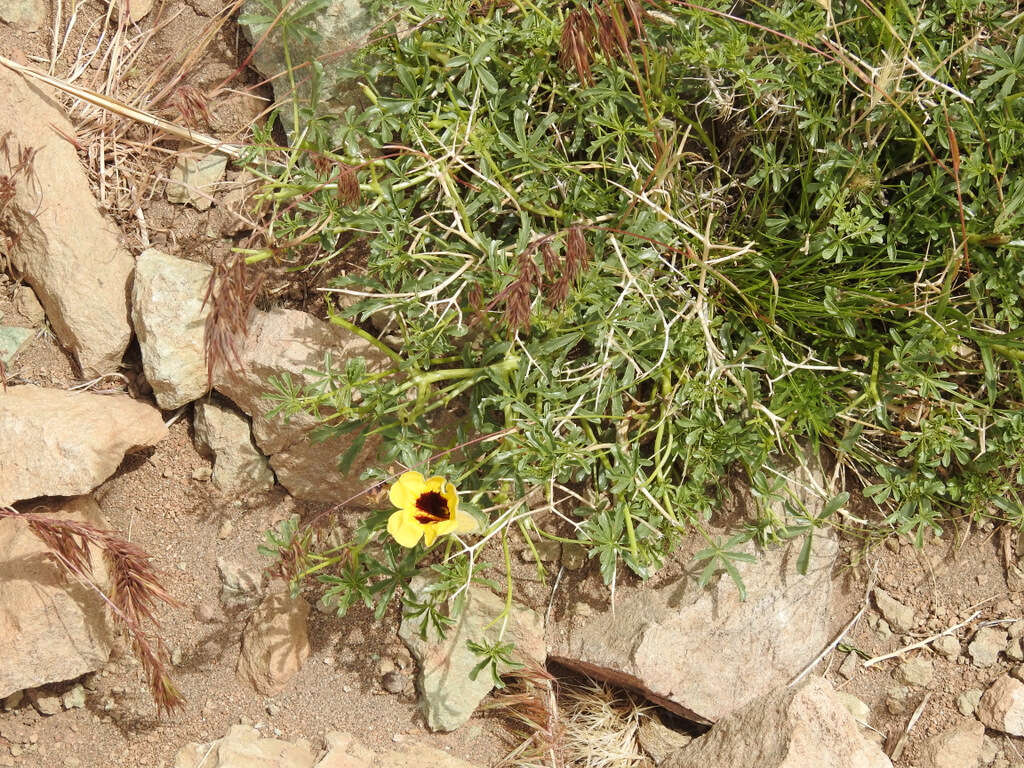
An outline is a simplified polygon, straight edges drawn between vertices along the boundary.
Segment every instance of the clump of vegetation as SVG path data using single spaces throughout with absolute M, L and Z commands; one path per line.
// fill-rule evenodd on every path
M 381 438 L 380 466 L 398 465 L 447 478 L 460 488 L 460 504 L 478 516 L 482 534 L 462 545 L 441 537 L 431 567 L 439 578 L 427 613 L 435 613 L 478 572 L 481 548 L 497 539 L 507 555 L 510 535 L 578 542 L 598 561 L 604 581 L 613 587 L 624 568 L 644 578 L 654 572 L 684 535 L 704 536 L 701 579 L 726 570 L 743 590 L 735 562 L 750 557 L 743 545 L 804 537 L 800 566 L 807 567 L 814 528 L 837 524 L 868 536 L 942 534 L 946 521 L 994 519 L 1022 527 L 1024 255 L 1024 37 L 1013 3 L 934 2 L 694 4 L 680 0 L 537 1 L 415 0 L 395 12 L 345 71 L 356 103 L 340 116 L 299 109 L 289 149 L 254 151 L 248 159 L 268 183 L 261 200 L 271 222 L 264 248 L 247 253 L 250 263 L 271 257 L 302 267 L 346 256 L 362 242 L 366 265 L 324 286 L 339 299 L 330 319 L 377 345 L 391 365 L 371 372 L 361 359 L 326 365 L 312 386 L 272 380 L 274 407 L 285 416 L 303 410 L 322 416 L 320 436 L 350 439 L 340 472 L 371 436 Z M 423 545 L 406 551 L 383 535 L 389 510 L 366 519 L 352 541 L 293 569 L 325 580 L 342 609 L 358 600 L 381 608 L 424 559 Z M 761 505 L 758 518 L 723 542 L 708 528 L 730 472 L 743 475 Z M 800 505 L 784 468 L 809 448 L 835 457 L 839 486 L 809 489 L 822 505 Z M 277 15 L 286 33 L 302 19 L 298 5 Z M 870 502 L 851 513 L 851 491 Z M 558 526 L 550 531 L 536 521 L 542 511 Z M 287 546 L 299 532 L 273 534 Z M 393 480 L 381 468 L 367 482 Z

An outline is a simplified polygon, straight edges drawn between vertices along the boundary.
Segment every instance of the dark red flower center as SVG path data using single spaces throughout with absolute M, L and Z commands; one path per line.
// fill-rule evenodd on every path
M 428 491 L 418 495 L 415 506 L 421 512 L 415 515 L 415 519 L 422 524 L 446 521 L 450 519 L 451 513 L 449 509 L 447 500 L 442 494 L 435 491 Z

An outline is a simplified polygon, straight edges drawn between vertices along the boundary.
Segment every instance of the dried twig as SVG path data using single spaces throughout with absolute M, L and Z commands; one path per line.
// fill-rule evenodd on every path
M 235 145 L 227 144 L 213 137 L 182 127 L 144 111 L 130 106 L 120 101 L 72 84 L 18 63 L 0 55 L 0 63 L 13 71 L 45 83 L 71 96 L 120 116 L 157 129 L 182 139 L 213 148 L 236 159 L 241 156 L 241 148 Z
M 28 525 L 31 532 L 45 544 L 52 559 L 77 579 L 98 593 L 110 608 L 113 618 L 125 631 L 131 640 L 133 650 L 142 665 L 151 692 L 160 711 L 169 712 L 184 705 L 184 700 L 167 673 L 169 653 L 162 639 L 145 631 L 142 626 L 147 622 L 159 626 L 154 612 L 158 603 L 179 604 L 162 586 L 148 554 L 138 547 L 113 533 L 83 522 L 34 513 L 23 514 L 10 507 L 0 507 L 0 519 L 9 518 L 21 521 Z M 108 596 L 94 581 L 89 546 L 97 546 L 103 553 L 111 573 L 111 590 Z

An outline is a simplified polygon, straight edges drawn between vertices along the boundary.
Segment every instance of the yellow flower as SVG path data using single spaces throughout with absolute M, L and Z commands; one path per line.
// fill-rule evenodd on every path
M 389 497 L 392 504 L 399 509 L 388 518 L 387 531 L 402 547 L 413 548 L 423 538 L 427 546 L 431 546 L 439 535 L 468 532 L 477 529 L 477 520 L 467 513 L 458 511 L 458 499 L 455 486 L 442 477 L 437 476 L 426 479 L 420 472 L 411 471 L 403 473 L 390 489 Z

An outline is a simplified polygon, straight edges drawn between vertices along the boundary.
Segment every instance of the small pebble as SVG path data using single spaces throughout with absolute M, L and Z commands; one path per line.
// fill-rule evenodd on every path
M 400 673 L 392 671 L 384 675 L 382 679 L 382 684 L 385 690 L 391 693 L 396 694 L 400 693 L 406 688 L 406 677 Z
M 838 671 L 839 675 L 848 680 L 853 678 L 857 673 L 859 666 L 859 659 L 856 653 L 851 652 L 847 654 L 845 658 L 840 666 Z
M 951 635 L 943 635 L 932 642 L 932 646 L 937 652 L 950 659 L 955 659 L 960 655 L 961 649 L 959 641 Z
M 968 717 L 973 716 L 983 694 L 983 691 L 979 689 L 973 689 L 962 692 L 956 699 L 956 704 L 957 708 L 963 715 Z
M 229 519 L 225 519 L 221 525 L 218 532 L 218 538 L 222 540 L 226 539 L 233 533 L 233 522 Z
M 192 479 L 199 482 L 205 482 L 210 480 L 212 476 L 212 469 L 208 466 L 202 466 L 192 471 Z

